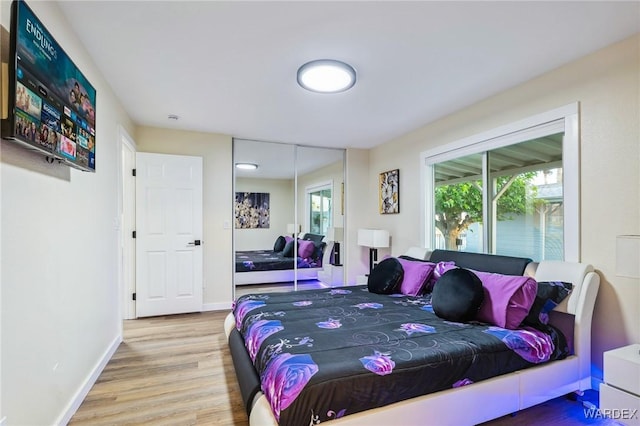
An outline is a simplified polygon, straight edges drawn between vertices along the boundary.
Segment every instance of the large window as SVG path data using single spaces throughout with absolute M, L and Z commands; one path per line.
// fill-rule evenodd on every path
M 439 152 L 424 153 L 425 167 L 425 247 L 527 257 L 537 260 L 579 260 L 578 247 L 578 174 L 576 114 L 568 114 L 563 118 L 491 137 L 481 136 L 453 144 L 454 148 L 446 147 Z

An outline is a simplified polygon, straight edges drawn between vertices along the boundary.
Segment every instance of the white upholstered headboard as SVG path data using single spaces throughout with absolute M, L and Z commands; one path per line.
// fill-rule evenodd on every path
M 588 379 L 591 375 L 591 326 L 595 302 L 599 288 L 600 278 L 591 265 L 581 263 L 558 261 L 542 261 L 538 266 L 535 276 L 536 281 L 558 281 L 571 282 L 574 287 L 566 301 L 557 306 L 555 310 L 575 315 L 574 332 L 574 353 L 579 356 L 579 370 L 581 379 Z
M 561 281 L 573 283 L 573 289 L 566 302 L 555 308 L 558 310 L 576 315 L 576 311 L 584 286 L 586 280 L 597 279 L 599 285 L 599 279 L 592 266 L 588 264 L 558 261 L 542 261 L 538 266 L 535 273 L 535 279 L 538 281 Z

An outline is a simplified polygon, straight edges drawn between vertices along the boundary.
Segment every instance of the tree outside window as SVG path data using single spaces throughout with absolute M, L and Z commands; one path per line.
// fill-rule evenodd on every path
M 483 185 L 483 152 L 434 164 L 435 189 L 434 194 L 434 224 L 436 231 L 436 248 L 494 253 L 508 255 L 534 257 L 538 259 L 563 259 L 562 134 L 558 134 L 497 149 L 487 152 L 489 173 L 487 183 Z M 486 188 L 489 194 L 490 206 L 484 205 L 483 192 Z M 489 241 L 484 242 L 481 233 L 486 225 Z M 491 220 L 489 224 L 483 223 L 485 215 Z

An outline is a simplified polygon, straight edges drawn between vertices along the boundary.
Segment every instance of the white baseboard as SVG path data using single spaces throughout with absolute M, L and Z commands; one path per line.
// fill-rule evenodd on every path
M 116 337 L 96 364 L 91 373 L 86 379 L 82 386 L 78 390 L 56 422 L 53 424 L 60 426 L 67 425 L 80 406 L 105 367 L 116 351 L 122 341 L 122 335 L 115 336 Z
M 208 311 L 213 311 L 230 310 L 233 303 L 229 302 L 225 302 L 227 303 L 209 303 L 203 304 L 202 309 L 203 312 Z

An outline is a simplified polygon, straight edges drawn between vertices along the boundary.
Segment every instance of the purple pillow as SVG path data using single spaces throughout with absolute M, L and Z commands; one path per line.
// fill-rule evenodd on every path
M 299 240 L 298 243 L 298 256 L 304 259 L 310 259 L 313 254 L 315 250 L 315 246 L 313 242 L 314 241 L 303 240 Z
M 436 266 L 437 265 L 431 262 L 417 261 L 411 261 L 406 259 L 398 258 L 397 260 L 399 261 L 404 271 L 403 279 L 400 286 L 400 292 L 405 295 L 416 296 L 420 295 L 426 283 L 431 277 Z
M 482 280 L 485 295 L 484 300 L 477 316 L 478 321 L 490 323 L 499 327 L 510 329 L 517 329 L 529 312 L 535 299 L 537 292 L 537 282 L 531 277 L 506 275 L 476 271 L 472 271 Z
M 284 235 L 285 243 L 285 244 L 290 242 L 294 240 L 294 238 L 290 236 L 286 235 L 285 237 Z
M 432 292 L 435 284 L 441 276 L 448 271 L 452 269 L 456 269 L 457 267 L 453 261 L 441 261 L 436 264 L 431 277 L 425 286 L 424 291 L 425 293 Z

